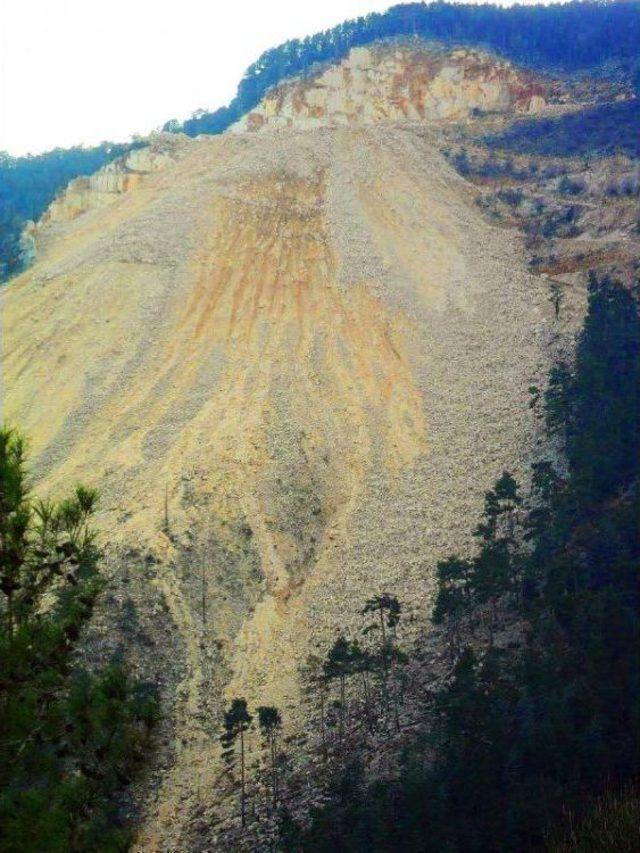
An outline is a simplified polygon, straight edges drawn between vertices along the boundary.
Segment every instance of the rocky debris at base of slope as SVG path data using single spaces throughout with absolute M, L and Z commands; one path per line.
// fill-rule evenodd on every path
M 234 695 L 282 707 L 288 737 L 305 725 L 296 717 L 297 665 L 314 643 L 326 648 L 338 626 L 352 627 L 366 598 L 387 587 L 400 597 L 412 634 L 426 624 L 434 561 L 466 541 L 485 491 L 505 466 L 525 477 L 532 427 L 526 388 L 545 371 L 544 347 L 553 324 L 550 307 L 526 271 L 519 245 L 482 221 L 465 182 L 445 163 L 426 128 L 416 123 L 393 127 L 325 128 L 266 135 L 233 135 L 196 141 L 168 173 L 149 176 L 143 193 L 128 193 L 118 205 L 95 210 L 82 221 L 63 222 L 40 260 L 7 290 L 10 413 L 37 435 L 37 475 L 55 484 L 68 477 L 88 476 L 123 513 L 107 518 L 103 528 L 122 541 L 153 539 L 159 528 L 161 497 L 168 485 L 173 550 L 157 572 L 186 657 L 175 702 L 167 710 L 175 721 L 175 755 L 145 816 L 140 849 L 194 849 L 182 841 L 200 810 L 207 816 L 233 788 L 219 767 L 220 708 Z M 207 628 L 202 632 L 200 543 L 207 557 Z M 222 516 L 213 544 L 206 534 L 216 516 Z M 219 507 L 225 497 L 237 503 L 226 515 Z M 223 548 L 223 528 L 235 531 Z M 42 350 L 64 358 L 42 360 Z M 205 478 L 183 478 L 197 468 Z M 27 322 L 30 335 L 14 335 Z
M 359 674 L 349 678 L 345 689 L 348 709 L 345 738 L 341 743 L 338 736 L 339 690 L 334 682 L 325 701 L 327 750 L 323 750 L 317 693 L 305 693 L 304 663 L 300 658 L 300 700 L 296 708 L 287 707 L 287 713 L 297 718 L 298 726 L 288 728 L 280 748 L 279 809 L 272 808 L 269 758 L 258 738 L 249 738 L 247 827 L 241 828 L 237 788 L 221 787 L 216 805 L 199 805 L 191 811 L 185 829 L 190 851 L 201 853 L 212 849 L 260 853 L 277 849 L 284 812 L 300 826 L 307 827 L 314 808 L 331 805 L 336 779 L 349 764 L 361 767 L 366 784 L 395 780 L 400 770 L 402 754 L 417 748 L 424 752 L 433 699 L 451 677 L 451 656 L 446 630 L 432 625 L 426 612 L 413 600 L 404 600 L 403 579 L 399 576 L 387 588 L 399 593 L 403 611 L 395 636 L 399 649 L 409 657 L 397 677 L 399 731 L 395 724 L 392 711 L 386 710 L 382 682 L 369 681 L 367 698 Z M 584 312 L 583 298 L 576 292 L 568 293 L 562 315 L 545 331 L 543 346 L 551 363 L 570 362 L 575 350 L 577 325 Z M 372 640 L 362 634 L 363 621 L 353 589 L 332 589 L 334 622 L 319 630 L 316 636 L 331 637 L 343 632 L 367 646 Z M 422 518 L 431 548 L 471 555 L 473 518 L 471 513 L 465 515 L 458 529 L 443 531 L 431 528 L 428 515 Z M 492 641 L 496 648 L 513 649 L 523 644 L 523 626 L 506 600 L 498 606 L 497 622 Z M 549 439 L 542 423 L 538 420 L 528 441 L 529 462 L 554 457 L 560 471 L 564 465 L 560 443 Z M 479 621 L 464 641 L 480 650 L 489 642 L 488 614 L 479 613 Z M 423 573 L 421 595 L 429 601 L 434 591 L 423 560 L 418 560 L 416 568 Z M 412 525 L 408 518 L 415 507 L 403 500 L 397 511 L 406 516 L 405 537 Z M 318 640 L 313 650 L 322 660 L 329 646 Z M 318 610 L 313 614 L 321 626 L 327 617 Z M 326 592 L 321 597 L 324 608 L 328 605 Z M 470 412 L 474 405 L 470 398 L 466 407 Z M 385 543 L 393 549 L 400 543 Z
M 537 114 L 551 104 L 562 104 L 569 98 L 561 83 L 518 68 L 506 61 L 479 50 L 470 48 L 451 49 L 437 44 L 416 41 L 408 43 L 383 42 L 372 46 L 352 48 L 344 60 L 312 75 L 281 84 L 268 93 L 260 104 L 232 127 L 233 132 L 252 132 L 268 129 L 290 127 L 316 127 L 328 124 L 375 123 L 382 121 L 419 121 L 438 122 L 464 119 L 476 111 L 492 111 Z

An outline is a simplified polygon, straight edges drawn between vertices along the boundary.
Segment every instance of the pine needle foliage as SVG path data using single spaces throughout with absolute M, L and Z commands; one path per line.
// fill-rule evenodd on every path
M 130 835 L 116 808 L 115 794 L 128 784 L 137 764 L 142 760 L 151 729 L 157 717 L 157 701 L 147 687 L 130 682 L 122 667 L 114 664 L 93 675 L 75 665 L 75 653 L 81 632 L 92 612 L 103 583 L 98 570 L 99 554 L 91 521 L 98 497 L 94 491 L 78 485 L 71 496 L 57 503 L 36 498 L 28 489 L 25 441 L 15 430 L 0 428 L 0 692 L 0 851 L 47 851 L 127 850 Z

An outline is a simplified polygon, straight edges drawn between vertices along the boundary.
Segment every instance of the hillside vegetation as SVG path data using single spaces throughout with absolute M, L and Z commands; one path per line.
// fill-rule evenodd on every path
M 488 136 L 484 141 L 489 147 L 506 149 L 519 153 L 571 157 L 588 155 L 607 156 L 622 154 L 632 158 L 640 158 L 640 98 L 618 103 L 606 103 L 576 111 L 559 117 L 534 119 L 521 121 L 502 133 Z
M 124 850 L 128 848 L 129 833 L 118 812 L 115 796 L 130 780 L 133 769 L 140 763 L 158 710 L 152 690 L 128 678 L 122 663 L 116 660 L 96 674 L 79 666 L 79 641 L 105 583 L 99 572 L 100 555 L 90 523 L 98 495 L 79 485 L 70 497 L 56 503 L 36 498 L 28 488 L 25 442 L 13 429 L 0 429 L 0 696 L 0 850 L 6 853 L 31 850 L 48 851 Z

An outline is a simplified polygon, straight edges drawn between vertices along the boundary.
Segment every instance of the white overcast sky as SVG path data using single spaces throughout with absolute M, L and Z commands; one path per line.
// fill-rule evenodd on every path
M 244 70 L 262 51 L 293 37 L 302 37 L 350 18 L 394 6 L 393 0 L 215 0 L 5 0 L 0 0 L 0 149 L 13 154 L 36 153 L 56 147 L 125 140 L 135 133 L 145 134 L 171 117 L 185 118 L 198 108 L 215 108 L 229 102 Z

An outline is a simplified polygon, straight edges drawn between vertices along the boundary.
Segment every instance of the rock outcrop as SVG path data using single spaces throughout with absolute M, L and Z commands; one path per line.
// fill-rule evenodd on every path
M 88 212 L 111 205 L 123 195 L 140 186 L 148 176 L 164 169 L 178 160 L 188 144 L 187 138 L 181 135 L 165 133 L 153 133 L 143 147 L 137 148 L 108 164 L 90 176 L 82 176 L 72 180 L 49 206 L 37 222 L 27 221 L 21 236 L 21 255 L 25 266 L 31 265 L 43 250 L 43 245 L 55 232 L 55 226 L 72 221 Z
M 88 210 L 111 204 L 119 195 L 126 193 L 139 186 L 146 176 L 165 168 L 177 159 L 184 147 L 186 141 L 184 137 L 166 133 L 152 135 L 144 147 L 135 149 L 105 166 L 94 174 L 87 177 L 79 177 L 71 181 L 60 195 L 51 204 L 38 224 L 36 230 L 41 226 L 57 222 L 66 222 L 75 218 Z
M 329 124 L 370 123 L 408 120 L 434 122 L 463 119 L 476 110 L 536 114 L 559 95 L 559 85 L 516 68 L 508 62 L 478 50 L 469 48 L 450 50 L 434 45 L 406 45 L 392 44 L 353 48 L 342 62 L 298 80 L 285 83 L 273 89 L 258 106 L 232 128 L 237 132 L 288 127 L 308 128 Z

